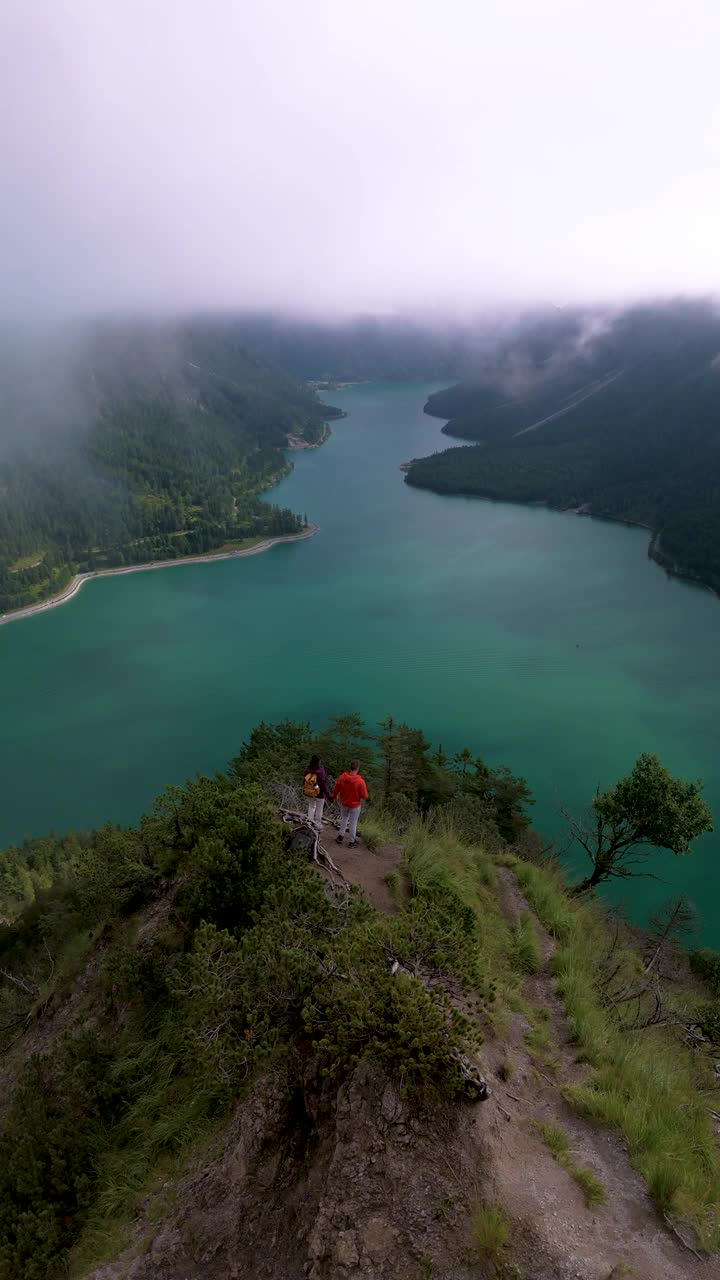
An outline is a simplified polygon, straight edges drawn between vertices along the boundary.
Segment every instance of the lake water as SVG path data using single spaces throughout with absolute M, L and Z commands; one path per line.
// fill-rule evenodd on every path
M 646 555 L 647 535 L 642 531 L 540 509 L 430 494 L 405 486 L 398 464 L 447 445 L 438 423 L 421 412 L 427 394 L 441 384 L 363 384 L 328 397 L 349 412 L 322 449 L 294 454 L 295 470 L 272 495 L 321 525 L 318 537 L 248 558 L 93 581 L 69 605 L 0 629 L 0 844 L 49 830 L 135 820 L 163 786 L 225 765 L 256 721 L 294 717 L 320 723 L 332 714 L 358 709 L 371 724 L 391 711 L 452 751 L 465 746 L 528 777 L 537 798 L 533 817 L 542 831 L 560 831 L 559 805 L 579 809 L 629 768 L 641 750 L 657 751 L 670 769 L 702 778 L 720 824 L 720 602 L 708 593 L 668 578 Z M 644 879 L 622 887 L 635 916 L 682 887 L 702 909 L 706 942 L 720 947 L 720 866 L 716 836 L 709 836 L 688 859 L 659 859 L 664 884 Z

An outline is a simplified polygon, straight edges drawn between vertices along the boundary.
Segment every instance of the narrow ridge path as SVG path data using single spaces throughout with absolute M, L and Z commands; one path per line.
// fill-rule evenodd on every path
M 552 965 L 556 944 L 523 894 L 511 869 L 498 865 L 499 901 L 509 923 L 514 926 L 525 912 L 531 916 L 541 950 L 540 972 L 525 979 L 525 994 L 535 1009 L 546 1009 L 552 1048 L 543 1062 L 530 1051 L 525 1037 L 530 1027 L 523 1015 L 514 1013 L 506 1038 L 483 1045 L 484 1059 L 494 1076 L 493 1090 L 502 1097 L 507 1121 L 499 1141 L 488 1141 L 489 1164 L 501 1202 L 510 1209 L 512 1218 L 542 1223 L 542 1236 L 566 1268 L 558 1275 L 589 1280 L 608 1280 L 618 1274 L 633 1280 L 690 1280 L 717 1276 L 717 1255 L 695 1256 L 664 1224 L 639 1173 L 633 1168 L 621 1134 L 583 1118 L 563 1096 L 563 1087 L 587 1078 L 593 1070 L 579 1060 L 568 1018 L 557 992 Z M 567 1172 L 554 1160 L 534 1126 L 546 1123 L 559 1126 L 570 1140 L 573 1161 L 594 1171 L 607 1191 L 607 1204 L 589 1208 Z M 515 1069 L 508 1086 L 502 1078 L 502 1063 L 509 1056 Z
M 323 825 L 320 844 L 338 868 L 347 882 L 360 888 L 374 907 L 380 911 L 390 914 L 397 912 L 397 904 L 386 882 L 386 876 L 400 867 L 403 854 L 402 845 L 390 844 L 371 850 L 359 834 L 356 848 L 348 848 L 347 837 L 343 846 L 336 843 L 337 830 L 329 821 Z

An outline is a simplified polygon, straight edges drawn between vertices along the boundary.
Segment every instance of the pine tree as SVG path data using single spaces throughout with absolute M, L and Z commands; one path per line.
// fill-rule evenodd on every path
M 386 802 L 390 803 L 403 796 L 414 805 L 418 804 L 421 789 L 428 770 L 428 752 L 431 745 L 421 732 L 395 720 L 389 715 L 380 725 L 382 733 L 378 740 L 383 764 L 383 792 Z

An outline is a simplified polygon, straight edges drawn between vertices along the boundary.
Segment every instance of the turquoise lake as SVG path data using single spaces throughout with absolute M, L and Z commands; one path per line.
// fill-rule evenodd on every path
M 335 713 L 358 709 L 371 724 L 389 712 L 420 727 L 449 751 L 465 746 L 528 777 L 535 794 L 534 821 L 544 833 L 561 832 L 560 805 L 582 811 L 596 788 L 614 782 L 643 750 L 657 752 L 673 771 L 706 779 L 706 792 L 720 823 L 720 602 L 707 592 L 670 579 L 648 559 L 646 532 L 541 509 L 435 495 L 405 486 L 399 463 L 446 446 L 439 423 L 421 412 L 428 393 L 441 384 L 362 384 L 328 397 L 349 412 L 322 449 L 294 454 L 295 470 L 271 495 L 320 524 L 317 537 L 251 557 L 93 581 L 69 605 L 0 628 L 0 844 L 47 831 L 135 820 L 163 786 L 224 765 L 258 719 L 302 718 L 318 724 Z M 686 860 L 667 855 L 653 861 L 664 881 L 638 880 L 621 887 L 636 917 L 681 888 L 701 910 L 707 943 L 720 947 L 720 866 L 717 836 L 708 836 Z

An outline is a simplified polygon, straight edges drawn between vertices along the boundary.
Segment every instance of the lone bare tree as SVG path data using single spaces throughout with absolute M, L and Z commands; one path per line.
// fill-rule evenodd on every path
M 664 955 L 680 943 L 688 947 L 688 938 L 698 930 L 697 912 L 694 906 L 682 893 L 665 901 L 649 918 L 647 933 L 648 954 L 645 964 L 645 972 L 648 973 L 661 963 Z
M 591 874 L 574 888 L 574 893 L 583 894 L 610 878 L 653 874 L 636 868 L 644 865 L 655 849 L 666 849 L 676 854 L 688 854 L 692 841 L 702 834 L 713 830 L 711 810 L 702 798 L 703 783 L 674 778 L 661 764 L 657 755 L 643 753 L 638 758 L 631 772 L 612 788 L 594 797 L 590 821 L 584 824 L 565 812 L 571 833 L 590 858 L 593 868 Z

